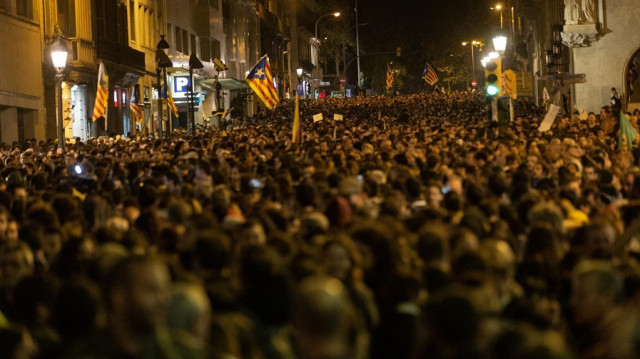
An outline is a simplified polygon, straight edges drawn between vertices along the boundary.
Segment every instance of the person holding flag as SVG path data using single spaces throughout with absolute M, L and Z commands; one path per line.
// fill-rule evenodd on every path
M 98 118 L 103 117 L 107 117 L 108 91 L 108 78 L 105 70 L 104 63 L 101 61 L 99 65 L 99 70 L 97 84 L 97 90 L 95 102 L 93 111 L 92 120 L 95 122 Z
M 262 101 L 269 110 L 273 110 L 278 103 L 279 99 L 275 87 L 272 74 L 267 55 L 265 54 L 256 64 L 248 74 L 245 80 Z
M 294 121 L 292 131 L 292 142 L 295 143 L 301 143 L 302 131 L 302 129 L 300 121 L 299 100 L 297 92 L 296 91 L 295 104 L 294 117 Z
M 136 86 L 134 86 L 132 92 L 130 104 L 130 113 L 132 118 L 135 119 L 136 123 L 142 123 L 143 118 L 142 109 L 138 103 L 138 92 L 136 88 Z
M 387 68 L 386 77 L 386 89 L 388 92 L 391 87 L 392 87 L 394 78 L 391 70 L 388 66 Z
M 630 122 L 628 118 L 624 112 L 620 111 L 619 113 L 620 117 L 620 128 L 618 142 L 618 148 L 619 150 L 626 146 L 630 151 L 638 134 L 636 130 Z
M 439 79 L 434 69 L 426 62 L 425 67 L 422 75 L 422 79 L 424 79 L 426 83 L 433 86 L 434 85 L 439 81 Z
M 171 111 L 176 119 L 178 116 L 178 110 L 176 105 L 173 99 L 172 95 L 170 91 L 168 91 L 166 95 L 167 104 L 168 104 Z

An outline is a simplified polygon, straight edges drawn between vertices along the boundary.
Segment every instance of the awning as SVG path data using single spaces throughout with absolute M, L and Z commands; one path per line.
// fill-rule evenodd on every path
M 218 82 L 222 90 L 233 90 L 248 89 L 249 87 L 245 81 L 241 81 L 234 78 L 229 77 L 227 78 L 218 78 Z M 213 89 L 215 88 L 215 78 L 209 78 L 200 81 L 209 86 Z

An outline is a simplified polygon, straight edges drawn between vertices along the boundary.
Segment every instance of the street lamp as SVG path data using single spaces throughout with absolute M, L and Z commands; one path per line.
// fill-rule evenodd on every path
M 156 52 L 156 59 L 155 57 L 157 68 L 156 67 L 157 79 L 157 83 L 159 103 L 158 110 L 159 121 L 158 121 L 161 125 L 160 133 L 162 134 L 164 132 L 162 128 L 164 123 L 166 130 L 166 136 L 168 137 L 169 133 L 169 129 L 164 122 L 163 119 L 162 84 L 164 81 L 164 88 L 165 98 L 167 94 L 166 68 L 174 66 L 172 62 L 167 55 L 168 50 L 170 47 L 168 43 L 164 38 L 165 35 L 161 35 L 161 40 L 157 43 Z M 162 83 L 161 80 L 161 71 L 162 73 Z
M 501 55 L 503 54 L 506 48 L 507 42 L 507 37 L 500 35 L 495 37 L 494 36 L 493 41 L 494 49 Z
M 491 10 L 495 10 L 500 12 L 500 28 L 503 29 L 503 7 L 501 4 L 497 4 L 493 7 L 490 7 Z
M 193 95 L 194 95 L 193 90 L 194 86 L 193 71 L 195 69 L 201 69 L 205 67 L 193 52 L 189 59 L 189 71 L 190 79 L 189 94 L 190 98 L 189 103 L 190 114 L 191 124 L 191 131 L 192 135 L 195 135 L 195 105 Z
M 502 35 L 498 35 L 492 39 L 495 51 L 498 52 L 493 56 L 496 58 L 502 58 L 507 46 L 507 37 Z M 513 103 L 511 97 L 509 97 L 509 101 L 510 121 L 513 121 L 514 114 L 513 111 Z M 495 120 L 497 120 L 497 103 L 496 106 L 496 111 Z M 502 66 L 502 61 L 500 61 L 500 66 Z M 500 73 L 502 73 L 502 69 L 499 69 Z
M 55 84 L 55 89 L 57 100 L 56 107 L 57 105 L 57 112 L 56 112 L 58 132 L 58 145 L 63 151 L 65 148 L 65 140 L 62 110 L 62 88 L 63 72 L 66 65 L 66 61 L 68 53 L 68 48 L 61 35 L 58 35 L 51 47 L 51 57 L 53 65 L 56 69 Z
M 302 89 L 303 95 L 303 99 L 306 99 L 306 92 L 302 84 L 302 80 L 303 70 L 302 68 L 297 68 L 296 71 L 298 78 L 298 85 L 296 88 L 296 96 L 300 95 L 299 94 L 299 89 Z
M 319 81 L 319 74 L 318 51 L 318 47 L 319 43 L 318 36 L 318 24 L 320 21 L 322 19 L 329 16 L 339 17 L 342 14 L 339 12 L 332 12 L 334 13 L 330 13 L 320 16 L 317 20 L 315 24 L 315 38 L 314 36 L 315 41 L 314 46 L 315 44 L 315 54 L 316 78 L 314 82 L 313 98 L 315 98 L 315 87 L 316 89 L 315 83 Z
M 474 51 L 474 47 L 478 47 L 482 46 L 482 42 L 480 41 L 473 40 L 471 41 L 466 41 L 462 42 L 462 46 L 465 46 L 470 45 L 471 51 L 472 72 L 472 81 L 475 80 L 475 66 Z

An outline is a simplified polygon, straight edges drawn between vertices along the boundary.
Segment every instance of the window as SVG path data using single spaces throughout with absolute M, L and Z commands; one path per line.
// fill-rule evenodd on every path
M 210 39 L 208 38 L 200 38 L 200 60 L 210 62 L 212 58 L 211 55 L 211 48 Z
M 182 30 L 179 26 L 175 26 L 175 50 L 182 53 Z
M 155 14 L 153 9 L 150 9 L 149 12 L 148 35 L 149 34 L 148 46 L 150 47 L 154 46 L 155 40 L 156 38 L 160 38 L 156 34 L 155 24 L 156 24 L 155 18 Z
M 16 11 L 17 15 L 30 19 L 33 19 L 33 0 L 16 0 Z
M 211 58 L 219 58 L 221 57 L 220 50 L 220 41 L 217 40 L 212 38 L 211 41 Z
M 130 0 L 129 5 L 129 24 L 130 36 L 130 40 L 134 42 L 136 41 L 136 33 L 135 12 L 136 8 L 135 6 L 135 2 Z
M 197 51 L 196 42 L 196 38 L 195 34 L 190 34 L 190 54 L 196 54 L 196 56 L 198 55 Z
M 58 24 L 61 30 L 65 36 L 74 37 L 76 36 L 76 31 L 75 4 L 75 0 L 57 0 L 57 14 Z M 0 4 L 1 2 L 4 0 L 0 0 Z
M 182 29 L 182 53 L 187 54 L 189 54 L 189 34 L 186 29 Z

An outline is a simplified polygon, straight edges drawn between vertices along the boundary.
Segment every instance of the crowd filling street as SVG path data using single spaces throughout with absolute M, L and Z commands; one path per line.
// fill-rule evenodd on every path
M 8 358 L 406 359 L 639 358 L 640 347 L 640 154 L 633 138 L 620 137 L 619 115 L 606 105 L 593 114 L 559 116 L 549 131 L 537 131 L 546 109 L 517 102 L 514 120 L 491 121 L 486 99 L 476 92 L 435 92 L 410 95 L 301 100 L 302 142 L 292 143 L 293 100 L 282 100 L 275 110 L 199 129 L 195 135 L 175 131 L 169 139 L 144 136 L 106 137 L 68 143 L 64 152 L 51 140 L 4 144 L 0 149 L 0 357 Z M 626 115 L 636 132 L 640 111 Z

